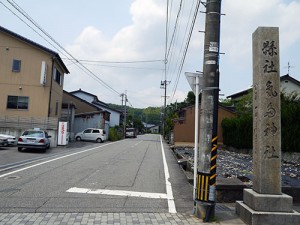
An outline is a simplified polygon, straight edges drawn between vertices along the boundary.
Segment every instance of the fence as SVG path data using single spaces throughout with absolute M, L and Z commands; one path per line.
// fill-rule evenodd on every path
M 0 116 L 0 128 L 7 128 L 22 129 L 27 129 L 38 128 L 46 130 L 57 130 L 58 128 L 58 118 L 54 117 L 30 117 L 10 116 Z

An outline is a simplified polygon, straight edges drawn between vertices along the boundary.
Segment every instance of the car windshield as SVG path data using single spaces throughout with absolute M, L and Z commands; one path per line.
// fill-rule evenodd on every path
M 44 137 L 44 135 L 42 131 L 25 131 L 22 136 L 38 137 L 42 137 L 40 138 Z

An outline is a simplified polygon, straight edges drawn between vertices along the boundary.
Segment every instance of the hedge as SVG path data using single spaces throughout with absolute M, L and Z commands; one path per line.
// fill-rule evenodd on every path
M 287 97 L 282 96 L 281 101 L 281 145 L 282 151 L 287 152 L 300 152 L 300 101 L 294 99 L 292 100 Z M 252 148 L 253 132 L 253 119 L 252 115 L 243 115 L 236 118 L 227 118 L 222 121 L 223 137 L 223 142 L 225 145 L 235 147 L 240 149 L 243 148 Z

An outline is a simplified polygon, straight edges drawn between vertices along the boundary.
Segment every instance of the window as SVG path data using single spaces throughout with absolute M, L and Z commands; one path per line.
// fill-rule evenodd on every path
M 19 60 L 13 59 L 12 70 L 12 72 L 20 72 L 21 68 L 21 60 Z
M 60 72 L 55 68 L 54 67 L 53 74 L 53 79 L 60 85 L 62 85 L 62 76 Z
M 56 100 L 55 113 L 56 117 L 58 114 L 58 102 Z
M 100 131 L 98 130 L 93 130 L 92 133 L 100 133 Z
M 7 101 L 7 108 L 10 109 L 28 109 L 28 107 L 29 97 L 21 96 L 8 96 Z
M 91 133 L 92 131 L 92 129 L 87 129 L 82 133 Z

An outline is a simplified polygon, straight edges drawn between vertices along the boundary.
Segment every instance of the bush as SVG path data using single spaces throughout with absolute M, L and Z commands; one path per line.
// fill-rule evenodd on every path
M 282 96 L 281 101 L 281 114 L 282 136 L 282 151 L 289 152 L 300 152 L 300 116 L 299 118 L 300 112 L 300 104 L 299 99 L 292 95 L 293 96 Z
M 243 115 L 243 116 L 236 118 L 226 118 L 222 121 L 223 137 L 223 142 L 225 145 L 232 146 L 238 148 L 252 148 L 252 143 L 253 137 L 252 139 L 253 133 L 252 116 L 250 115 Z
M 120 130 L 120 128 L 116 126 L 117 127 L 113 127 L 109 129 L 109 141 L 117 141 L 122 139 L 123 137 L 123 133 L 121 128 Z
M 300 152 L 300 101 L 297 95 L 285 96 L 282 93 L 281 98 L 281 148 L 283 152 Z M 250 114 L 241 114 L 238 118 L 227 118 L 222 121 L 223 137 L 223 143 L 226 145 L 238 148 L 252 148 L 253 132 L 253 116 Z

